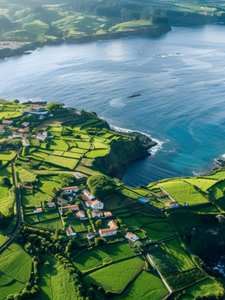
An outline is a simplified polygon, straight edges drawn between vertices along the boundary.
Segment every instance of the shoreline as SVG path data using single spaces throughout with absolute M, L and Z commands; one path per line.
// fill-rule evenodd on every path
M 156 27 L 142 28 L 135 31 L 124 31 L 99 35 L 91 36 L 86 36 L 75 38 L 77 37 L 71 37 L 64 39 L 59 39 L 54 41 L 52 40 L 48 40 L 45 42 L 37 42 L 31 43 L 26 46 L 15 49 L 7 48 L 0 50 L 0 60 L 5 59 L 16 56 L 25 55 L 23 54 L 29 55 L 38 48 L 46 46 L 54 46 L 66 44 L 81 44 L 98 41 L 111 40 L 128 37 L 138 37 L 142 36 L 149 37 L 155 37 L 160 35 L 171 31 L 172 27 L 169 25 L 160 25 Z

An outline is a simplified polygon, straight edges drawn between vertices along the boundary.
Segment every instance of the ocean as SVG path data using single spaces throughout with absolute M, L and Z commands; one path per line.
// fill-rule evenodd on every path
M 36 50 L 31 54 L 0 60 L 0 98 L 9 100 L 18 99 L 22 101 L 29 99 L 63 102 L 68 106 L 93 111 L 97 113 L 99 117 L 106 119 L 111 125 L 130 130 L 137 130 L 149 135 L 158 142 L 158 146 L 151 150 L 152 155 L 139 161 L 135 161 L 127 165 L 127 171 L 122 181 L 129 186 L 145 185 L 163 178 L 178 176 L 192 176 L 207 173 L 215 166 L 215 158 L 222 158 L 225 153 L 225 77 L 224 73 L 225 61 L 225 25 L 208 25 L 196 27 L 173 27 L 172 31 L 155 38 L 141 37 L 134 37 L 72 45 L 48 46 Z M 140 97 L 126 98 L 131 94 L 141 93 Z

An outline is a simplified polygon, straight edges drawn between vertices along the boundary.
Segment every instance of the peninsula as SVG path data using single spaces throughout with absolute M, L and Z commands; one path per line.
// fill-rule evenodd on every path
M 92 112 L 65 107 L 63 103 L 31 102 L 20 104 L 18 100 L 10 101 L 0 100 L 0 183 L 0 300 L 9 299 L 81 299 L 152 299 L 156 300 L 217 299 L 224 299 L 224 276 L 209 266 L 223 253 L 225 242 L 224 225 L 225 221 L 225 168 L 221 168 L 205 176 L 166 179 L 134 188 L 126 186 L 120 181 L 125 171 L 126 162 L 147 156 L 149 148 L 155 145 L 154 141 L 136 132 L 126 135 L 110 130 L 109 124 Z

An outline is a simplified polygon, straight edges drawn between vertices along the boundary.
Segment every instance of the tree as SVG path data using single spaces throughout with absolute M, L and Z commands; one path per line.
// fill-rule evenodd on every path
M 96 226 L 99 227 L 102 225 L 102 220 L 100 219 L 98 219 L 95 223 Z
M 114 180 L 107 176 L 103 175 L 93 175 L 88 178 L 87 183 L 88 186 L 94 196 L 100 199 L 104 199 L 112 195 L 116 186 Z
M 221 223 L 221 225 L 225 226 L 225 216 L 221 214 L 220 214 L 215 217 L 218 219 L 219 223 Z
M 1 184 L 1 186 L 4 186 L 11 187 L 12 185 L 9 178 L 7 176 L 3 176 L 5 177 L 2 177 Z

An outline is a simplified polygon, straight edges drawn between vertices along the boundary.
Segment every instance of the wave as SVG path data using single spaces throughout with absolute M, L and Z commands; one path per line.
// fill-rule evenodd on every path
M 128 133 L 132 133 L 134 132 L 139 133 L 148 137 L 157 143 L 158 144 L 152 147 L 148 150 L 151 155 L 155 155 L 155 154 L 158 150 L 162 149 L 162 145 L 166 142 L 162 141 L 161 141 L 155 138 L 152 138 L 151 135 L 135 130 L 128 129 L 119 127 L 112 125 L 110 125 L 110 129 L 116 132 L 120 133 L 124 133 L 124 134 Z

